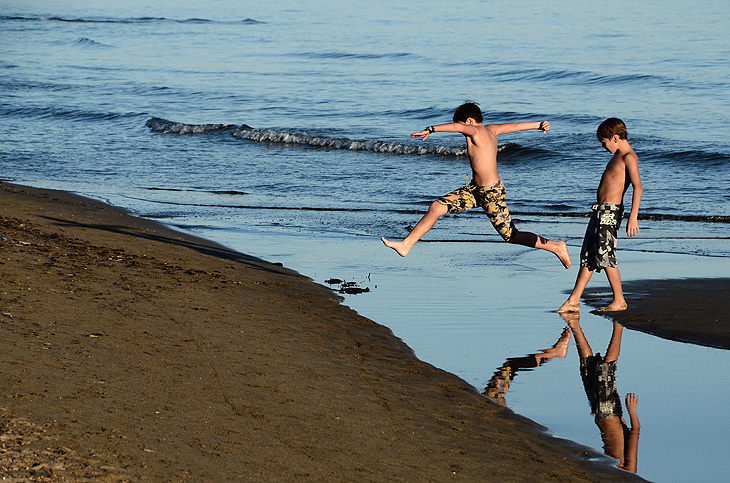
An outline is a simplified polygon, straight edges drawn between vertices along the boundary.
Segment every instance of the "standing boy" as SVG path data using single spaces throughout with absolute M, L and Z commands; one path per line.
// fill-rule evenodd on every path
M 557 312 L 578 312 L 580 307 L 580 298 L 594 271 L 604 269 L 613 292 L 613 302 L 599 311 L 620 311 L 628 309 L 624 297 L 616 257 L 617 232 L 623 216 L 623 197 L 629 185 L 633 186 L 632 204 L 627 225 L 627 236 L 632 237 L 639 233 L 638 214 L 641 197 L 643 192 L 639 173 L 638 157 L 628 142 L 626 126 L 619 118 L 608 118 L 597 128 L 597 136 L 603 147 L 613 155 L 606 167 L 597 190 L 597 204 L 592 206 L 593 212 L 587 228 L 581 253 L 581 266 L 572 293 L 566 302 L 559 308 Z
M 554 253 L 566 268 L 571 267 L 570 257 L 565 242 L 556 242 L 528 232 L 519 232 L 513 223 L 505 202 L 506 192 L 497 170 L 497 135 L 533 129 L 545 132 L 551 129 L 548 121 L 482 125 L 483 119 L 479 106 L 472 102 L 467 102 L 456 109 L 453 116 L 453 123 L 430 126 L 421 132 L 412 133 L 410 137 L 422 137 L 424 141 L 434 132 L 451 132 L 460 133 L 465 136 L 468 154 L 472 171 L 472 180 L 469 185 L 460 188 L 438 199 L 431 204 L 428 211 L 405 239 L 401 241 L 394 241 L 382 238 L 383 243 L 405 257 L 416 242 L 432 228 L 440 217 L 448 213 L 454 213 L 470 209 L 476 206 L 482 207 L 490 221 L 503 239 L 508 242 L 545 250 Z

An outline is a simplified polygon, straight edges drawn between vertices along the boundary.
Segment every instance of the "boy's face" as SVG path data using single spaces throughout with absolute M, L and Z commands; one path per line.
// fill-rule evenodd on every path
M 618 135 L 614 135 L 611 139 L 604 138 L 598 139 L 601 143 L 602 147 L 612 154 L 616 152 L 619 146 L 619 139 Z

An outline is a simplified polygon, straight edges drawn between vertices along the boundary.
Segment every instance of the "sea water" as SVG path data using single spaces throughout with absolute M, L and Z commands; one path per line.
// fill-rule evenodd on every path
M 0 9 L 0 178 L 24 184 L 67 190 L 93 197 L 294 269 L 323 284 L 335 278 L 348 281 L 368 292 L 345 296 L 344 303 L 403 337 L 420 358 L 456 374 L 482 390 L 506 359 L 533 354 L 554 344 L 566 324 L 553 310 L 565 300 L 576 270 L 565 271 L 552 255 L 503 243 L 479 210 L 443 218 L 405 260 L 381 245 L 380 237 L 402 238 L 434 199 L 462 185 L 470 171 L 461 135 L 435 134 L 423 143 L 408 134 L 451 119 L 454 107 L 466 100 L 479 101 L 487 123 L 549 120 L 553 130 L 514 133 L 500 137 L 499 167 L 518 228 L 568 242 L 575 263 L 599 177 L 610 156 L 597 143 L 595 128 L 605 117 L 622 117 L 639 157 L 643 187 L 639 237 L 620 239 L 619 258 L 623 280 L 729 275 L 730 147 L 726 137 L 730 118 L 730 6 L 721 1 L 679 2 L 618 2 L 600 7 L 582 2 L 462 2 L 458 7 L 442 2 L 282 2 L 3 1 Z M 625 331 L 617 376 L 619 393 L 636 392 L 641 429 L 638 474 L 659 481 L 721 481 L 730 469 L 722 451 L 729 446 L 727 411 L 729 353 Z M 577 352 L 572 340 L 567 355 L 516 375 L 505 398 L 510 408 L 544 425 L 552 434 L 601 450 L 602 442 L 580 382 Z M 580 322 L 594 351 L 604 353 L 613 327 L 609 320 L 585 312 Z M 588 287 L 605 288 L 605 280 L 598 274 Z

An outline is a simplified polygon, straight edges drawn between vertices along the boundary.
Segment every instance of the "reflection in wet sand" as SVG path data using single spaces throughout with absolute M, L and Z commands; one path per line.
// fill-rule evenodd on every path
M 557 342 L 551 347 L 526 356 L 509 358 L 497 370 L 488 383 L 483 393 L 486 396 L 499 404 L 506 406 L 506 396 L 512 381 L 519 370 L 531 370 L 556 357 L 563 358 L 566 356 L 571 334 L 570 330 L 567 326 L 561 334 Z
M 506 396 L 517 373 L 522 370 L 531 370 L 556 357 L 565 358 L 572 333 L 574 337 L 580 361 L 580 374 L 591 409 L 591 414 L 600 431 L 604 450 L 607 455 L 619 461 L 618 467 L 636 474 L 640 425 L 637 414 L 638 397 L 631 392 L 626 395 L 625 401 L 631 427 L 624 420 L 621 399 L 617 390 L 616 379 L 617 362 L 620 352 L 623 327 L 614 321 L 611 338 L 604 357 L 599 353 L 594 354 L 579 324 L 580 316 L 578 312 L 566 312 L 560 314 L 568 325 L 563 330 L 555 344 L 549 348 L 525 356 L 508 358 L 495 372 L 483 392 L 486 397 L 503 406 L 507 406 Z
M 599 353 L 594 354 L 579 324 L 579 313 L 561 313 L 573 333 L 580 360 L 580 373 L 591 408 L 591 413 L 601 433 L 604 452 L 619 461 L 618 467 L 634 473 L 637 471 L 637 459 L 640 425 L 637 414 L 638 397 L 631 392 L 626 395 L 626 405 L 631 426 L 629 427 L 624 420 L 620 397 L 617 390 L 615 373 L 620 350 L 623 327 L 614 321 L 611 338 L 604 357 Z

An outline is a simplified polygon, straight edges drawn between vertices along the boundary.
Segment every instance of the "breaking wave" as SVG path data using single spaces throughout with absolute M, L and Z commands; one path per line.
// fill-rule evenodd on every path
M 0 21 L 21 21 L 25 22 L 42 21 L 73 23 L 100 23 L 123 24 L 156 23 L 172 22 L 177 23 L 209 23 L 232 24 L 239 24 L 250 25 L 267 23 L 250 18 L 238 20 L 224 20 L 226 21 L 198 18 L 176 19 L 160 17 L 135 17 L 129 18 L 97 17 L 79 18 L 56 16 L 16 16 L 0 15 Z
M 300 145 L 319 148 L 358 151 L 366 151 L 391 154 L 406 155 L 466 156 L 466 148 L 462 146 L 457 147 L 451 146 L 409 143 L 393 141 L 369 140 L 355 140 L 347 138 L 324 136 L 313 136 L 305 133 L 267 129 L 256 129 L 247 125 L 217 124 L 185 124 L 154 117 L 148 120 L 146 126 L 156 132 L 168 134 L 202 134 L 225 130 L 231 130 L 232 136 L 238 139 L 256 142 L 290 145 Z

